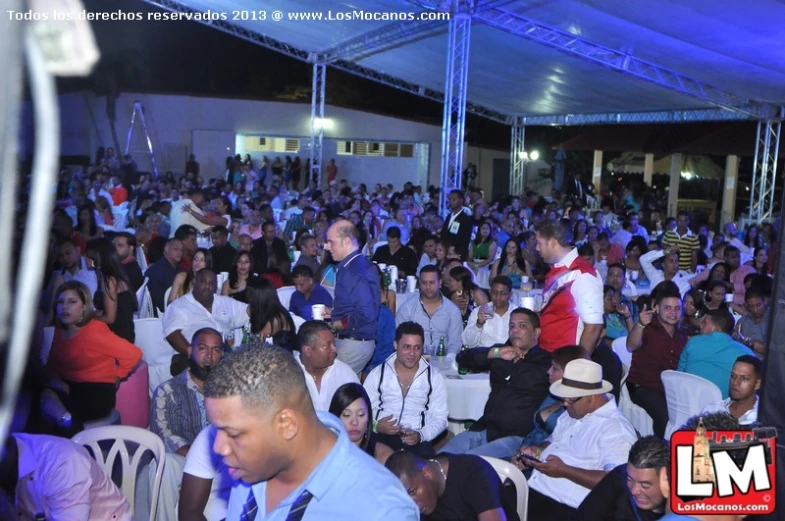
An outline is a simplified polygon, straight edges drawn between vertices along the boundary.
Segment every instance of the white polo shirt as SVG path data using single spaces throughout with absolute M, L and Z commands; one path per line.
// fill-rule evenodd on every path
M 301 360 L 299 352 L 295 352 L 294 356 L 301 368 L 305 377 L 306 384 L 314 406 L 317 411 L 329 411 L 329 407 L 336 390 L 343 385 L 347 383 L 360 383 L 356 373 L 345 363 L 337 359 L 333 363 L 322 376 L 320 388 L 318 390 L 314 379 L 306 370 Z
M 243 327 L 249 323 L 249 317 L 247 313 L 247 304 L 238 301 L 228 296 L 215 295 L 211 311 L 209 311 L 196 301 L 191 292 L 172 302 L 167 308 L 162 318 L 164 336 L 168 336 L 179 329 L 189 344 L 195 332 L 200 329 L 207 327 L 216 329 L 220 334 Z
M 508 305 L 508 308 L 504 315 L 499 315 L 494 312 L 493 317 L 487 320 L 481 329 L 477 325 L 477 319 L 481 307 L 479 306 L 473 309 L 467 321 L 467 325 L 461 336 L 463 344 L 467 345 L 471 348 L 478 347 L 489 347 L 500 343 L 504 343 L 508 340 L 509 334 L 509 325 L 511 313 L 513 309 L 513 305 Z
M 627 462 L 630 449 L 637 438 L 634 428 L 618 408 L 614 398 L 608 394 L 609 401 L 597 410 L 579 419 L 575 419 L 565 413 L 558 418 L 556 427 L 548 440 L 550 444 L 541 454 L 540 459 L 544 461 L 550 455 L 558 456 L 565 464 L 587 470 L 600 470 L 609 471 Z M 529 487 L 557 501 L 574 508 L 578 507 L 591 490 L 565 478 L 551 478 L 534 469 L 528 481 Z

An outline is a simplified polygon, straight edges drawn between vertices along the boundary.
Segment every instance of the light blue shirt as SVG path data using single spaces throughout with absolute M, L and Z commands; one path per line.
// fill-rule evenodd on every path
M 285 521 L 291 507 L 305 489 L 314 496 L 305 510 L 304 520 L 369 521 L 420 521 L 419 510 L 398 479 L 375 460 L 351 442 L 340 420 L 331 414 L 317 411 L 319 420 L 338 435 L 337 442 L 324 459 L 320 462 L 307 479 L 270 512 L 265 514 L 266 496 L 266 481 L 251 486 L 243 482 L 235 483 L 230 497 L 226 521 L 239 521 L 250 490 L 254 493 L 259 509 L 254 521 Z
M 415 322 L 422 326 L 425 334 L 423 350 L 424 354 L 435 354 L 442 336 L 445 337 L 446 350 L 448 354 L 457 354 L 462 346 L 463 323 L 460 311 L 454 303 L 442 296 L 442 302 L 431 317 L 427 314 L 419 295 L 398 303 L 396 315 L 396 326 L 407 321 Z M 428 353 L 429 348 L 432 352 Z
M 724 399 L 729 397 L 729 384 L 730 374 L 737 357 L 744 355 L 755 355 L 752 350 L 731 338 L 728 334 L 721 332 L 715 332 L 710 334 L 693 336 L 687 343 L 681 355 L 679 363 L 678 370 L 702 377 L 714 383 L 720 390 Z

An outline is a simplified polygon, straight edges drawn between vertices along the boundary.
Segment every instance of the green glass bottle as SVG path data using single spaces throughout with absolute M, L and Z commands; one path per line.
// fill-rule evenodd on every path
M 446 356 L 446 352 L 445 337 L 441 336 L 438 348 L 436 355 L 438 357 L 442 357 Z
M 290 245 L 288 249 L 288 255 L 291 262 L 294 262 L 294 256 L 295 258 L 294 250 L 294 246 L 292 245 Z
M 464 375 L 468 374 L 468 369 L 464 366 L 460 364 L 458 364 L 458 374 L 460 375 Z M 462 352 L 467 350 L 470 348 L 466 345 L 463 345 L 461 350 Z
M 246 326 L 246 327 L 243 328 L 243 335 L 242 342 L 241 342 L 243 345 L 252 343 L 253 339 L 252 335 L 250 331 L 250 328 Z

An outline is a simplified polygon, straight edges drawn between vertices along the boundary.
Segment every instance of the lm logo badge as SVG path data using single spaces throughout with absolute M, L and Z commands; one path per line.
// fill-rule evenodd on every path
M 775 429 L 765 428 L 742 431 L 723 431 L 707 432 L 701 423 L 696 431 L 676 431 L 671 438 L 671 509 L 678 514 L 771 514 L 775 509 L 776 476 L 775 471 Z

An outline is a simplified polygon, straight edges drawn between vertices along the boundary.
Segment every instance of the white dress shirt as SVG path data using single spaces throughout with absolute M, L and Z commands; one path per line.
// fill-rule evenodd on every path
M 314 407 L 317 411 L 329 411 L 329 407 L 336 390 L 343 385 L 347 383 L 360 383 L 356 373 L 345 363 L 337 359 L 333 363 L 325 372 L 322 376 L 320 387 L 317 389 L 316 383 L 313 377 L 307 371 L 301 360 L 299 352 L 295 352 L 294 356 L 303 371 L 305 377 L 306 385 L 311 396 Z
M 84 448 L 70 440 L 51 436 L 18 433 L 13 435 L 17 442 L 19 479 L 16 490 L 16 501 L 19 519 L 32 521 L 38 513 L 43 513 L 48 520 L 66 521 L 132 521 L 131 507 L 122 493 Z
M 195 477 L 212 481 L 209 497 L 203 513 L 207 521 L 223 521 L 227 514 L 227 507 L 233 483 L 221 456 L 217 455 L 212 449 L 215 440 L 216 430 L 214 426 L 209 425 L 200 432 L 191 445 L 186 458 L 183 472 Z
M 609 400 L 607 404 L 579 419 L 575 419 L 566 413 L 561 415 L 552 434 L 548 439 L 550 445 L 542 452 L 540 459 L 545 461 L 549 455 L 558 456 L 565 464 L 582 469 L 610 471 L 616 467 L 627 462 L 630 449 L 637 438 L 634 428 L 618 408 L 613 397 L 608 394 Z M 557 501 L 574 508 L 578 507 L 591 490 L 565 478 L 553 478 L 534 470 L 528 481 L 529 487 Z
M 730 397 L 723 400 L 707 405 L 701 413 L 702 415 L 721 412 L 730 414 L 730 409 L 731 399 Z M 756 423 L 757 419 L 759 404 L 759 400 L 756 396 L 754 407 L 747 411 L 737 420 L 740 425 L 750 425 Z
M 650 288 L 653 290 L 657 285 L 665 280 L 663 271 L 653 266 L 653 263 L 666 255 L 663 250 L 654 250 L 642 255 L 639 259 L 640 265 L 650 283 Z M 683 298 L 691 289 L 690 281 L 695 275 L 682 270 L 679 270 L 672 280 L 678 287 Z
M 487 320 L 482 327 L 478 327 L 477 322 L 477 318 L 481 308 L 480 306 L 474 308 L 471 313 L 467 321 L 467 325 L 461 336 L 463 344 L 467 345 L 471 348 L 478 347 L 487 347 L 506 342 L 509 336 L 509 325 L 510 317 L 513 307 L 509 304 L 507 310 L 502 316 L 494 312 L 493 317 Z
M 210 327 L 222 333 L 237 329 L 248 325 L 249 319 L 247 312 L 247 304 L 238 301 L 228 296 L 215 295 L 211 311 L 209 311 L 193 297 L 191 292 L 172 302 L 166 309 L 162 318 L 164 336 L 168 336 L 179 329 L 189 344 L 195 332 L 200 329 Z
M 186 198 L 182 198 L 177 201 L 172 203 L 172 207 L 169 216 L 171 225 L 170 234 L 170 238 L 173 238 L 178 227 L 185 224 L 194 226 L 199 233 L 203 233 L 212 227 L 202 223 L 189 213 L 181 210 L 185 205 L 190 206 L 193 211 L 203 216 L 201 209 L 191 200 Z
M 54 282 L 58 275 L 62 276 L 64 282 L 68 282 L 74 280 L 86 285 L 92 296 L 96 293 L 98 286 L 96 271 L 88 268 L 84 257 L 80 257 L 80 268 L 73 274 L 66 269 L 57 270 L 52 278 L 52 286 L 54 286 Z M 52 295 L 57 288 L 52 287 Z

